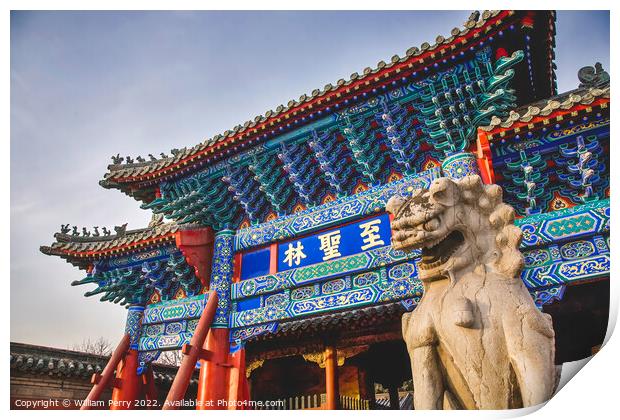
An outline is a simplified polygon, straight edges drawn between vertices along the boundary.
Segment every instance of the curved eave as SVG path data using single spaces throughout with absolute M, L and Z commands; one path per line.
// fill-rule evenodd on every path
M 116 188 L 139 200 L 146 201 L 155 191 L 157 182 L 179 176 L 238 152 L 273 136 L 272 132 L 284 125 L 289 124 L 310 114 L 319 114 L 326 109 L 356 97 L 364 92 L 371 91 L 414 72 L 422 70 L 430 64 L 447 57 L 469 49 L 486 38 L 493 36 L 501 29 L 515 23 L 515 17 L 522 16 L 513 11 L 484 12 L 481 20 L 468 20 L 463 29 L 453 29 L 451 37 L 438 36 L 434 45 L 425 42 L 421 48 L 411 48 L 404 57 L 394 56 L 390 63 L 380 62 L 375 69 L 366 68 L 362 77 L 355 72 L 348 81 L 340 80 L 335 86 L 328 84 L 323 91 L 316 89 L 311 96 L 302 95 L 299 101 L 290 101 L 288 107 L 281 106 L 277 109 L 235 128 L 191 148 L 182 150 L 174 156 L 152 162 L 111 165 L 108 172 L 100 184 L 106 188 Z M 554 13 L 548 13 L 550 22 L 549 33 L 546 42 L 554 42 Z M 552 62 L 549 67 L 552 92 L 555 81 Z M 549 47 L 551 61 L 553 47 Z
M 58 233 L 54 235 L 57 241 L 50 246 L 41 246 L 40 250 L 43 254 L 61 257 L 78 268 L 86 269 L 95 261 L 101 259 L 121 256 L 143 251 L 169 244 L 175 244 L 176 232 L 181 228 L 175 224 L 169 224 L 163 231 L 152 228 L 136 231 L 140 233 L 128 233 L 123 236 L 93 241 L 88 238 L 79 237 Z
M 100 186 L 106 189 L 117 189 L 128 196 L 144 203 L 149 203 L 156 197 L 157 185 L 153 183 L 146 185 L 143 189 L 132 184 L 120 183 L 114 180 L 105 178 L 99 181 Z M 108 173 L 106 177 L 110 174 Z
M 549 124 L 552 120 L 570 113 L 585 111 L 589 113 L 592 109 L 607 107 L 610 101 L 610 87 L 600 88 L 579 89 L 557 97 L 549 99 L 545 102 L 532 104 L 515 111 L 511 111 L 508 117 L 503 121 L 497 117 L 493 117 L 491 125 L 477 128 L 479 135 L 485 135 L 490 142 L 495 138 L 507 136 L 512 132 L 518 131 L 525 126 L 530 129 L 539 124 Z

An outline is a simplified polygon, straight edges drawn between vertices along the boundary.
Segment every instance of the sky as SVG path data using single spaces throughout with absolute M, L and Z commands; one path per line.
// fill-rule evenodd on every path
M 99 302 L 98 297 L 83 298 L 89 286 L 73 287 L 69 284 L 85 274 L 59 258 L 40 254 L 39 245 L 49 245 L 61 224 L 114 227 L 128 221 L 130 229 L 145 227 L 151 214 L 139 208 L 139 203 L 118 191 L 104 189 L 98 185 L 113 155 L 144 156 L 195 144 L 324 85 L 364 69 L 421 44 L 462 25 L 470 11 L 415 12 L 342 12 L 11 12 L 11 292 L 11 340 L 68 349 L 88 338 L 104 337 L 115 344 L 123 334 L 126 310 L 118 305 Z M 557 20 L 556 55 L 558 90 L 562 92 L 578 87 L 577 70 L 599 61 L 609 70 L 609 13 L 559 11 Z

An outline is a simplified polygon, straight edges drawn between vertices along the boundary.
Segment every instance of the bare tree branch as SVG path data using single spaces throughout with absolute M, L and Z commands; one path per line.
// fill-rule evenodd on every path
M 108 340 L 103 337 L 100 337 L 94 340 L 90 338 L 84 339 L 81 344 L 77 344 L 73 345 L 72 350 L 79 351 L 95 355 L 108 356 L 112 353 L 112 344 Z
M 157 362 L 166 365 L 175 366 L 179 366 L 181 362 L 183 356 L 181 350 L 173 350 L 169 351 L 163 351 L 157 360 Z

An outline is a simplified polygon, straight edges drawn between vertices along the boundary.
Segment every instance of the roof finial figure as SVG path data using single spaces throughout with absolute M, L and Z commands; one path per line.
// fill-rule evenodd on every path
M 141 163 L 146 161 L 142 156 L 138 155 L 135 159 L 136 161 Z
M 173 156 L 176 156 L 183 153 L 187 150 L 187 147 L 184 147 L 180 149 L 177 148 L 171 149 L 171 152 Z
M 578 77 L 581 82 L 579 86 L 581 88 L 599 88 L 609 86 L 610 81 L 610 77 L 608 73 L 604 70 L 601 63 L 597 62 L 594 66 L 588 66 L 581 68 L 578 72 Z
M 79 232 L 77 226 L 73 226 L 72 229 L 72 236 L 79 236 Z
M 117 236 L 121 236 L 125 235 L 126 231 L 126 228 L 128 223 L 126 223 L 120 226 L 115 226 L 114 229 L 117 235 Z
M 154 156 L 155 155 L 149 153 L 148 156 L 150 161 L 154 161 L 158 159 Z
M 93 227 L 94 232 L 92 236 L 94 237 L 98 237 L 100 236 L 100 232 L 99 231 L 98 226 L 94 226 L 94 229 Z
M 119 155 L 121 154 L 117 154 L 117 155 L 111 157 L 113 164 L 122 164 L 124 158 Z
M 105 236 L 110 236 L 111 232 L 107 227 L 103 227 L 102 229 L 104 237 Z
M 134 160 L 129 156 L 128 156 L 125 158 L 126 162 L 126 163 L 130 164 L 134 162 Z
M 163 152 L 161 153 L 160 154 L 161 158 L 165 159 L 165 158 L 169 157 L 164 153 Z
M 64 234 L 68 234 L 70 231 L 69 224 L 61 224 L 61 228 L 60 233 Z
M 91 236 L 90 232 L 88 231 L 86 227 L 83 227 L 82 230 L 82 236 L 87 237 Z

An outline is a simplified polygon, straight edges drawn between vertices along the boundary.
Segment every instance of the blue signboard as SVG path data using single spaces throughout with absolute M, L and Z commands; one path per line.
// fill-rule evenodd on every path
M 270 263 L 270 248 L 264 248 L 255 251 L 249 252 L 243 255 L 242 259 L 241 272 L 240 274 L 241 280 L 247 279 L 264 275 L 269 273 Z
M 282 243 L 278 245 L 278 271 L 282 271 L 331 260 L 391 244 L 391 231 L 388 213 L 382 215 L 357 222 L 305 237 Z

